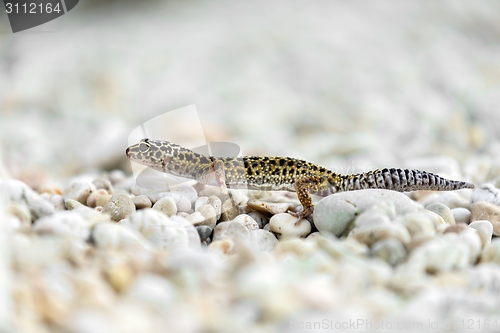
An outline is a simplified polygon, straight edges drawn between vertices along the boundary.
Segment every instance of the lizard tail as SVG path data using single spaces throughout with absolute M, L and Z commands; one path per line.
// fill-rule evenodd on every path
M 474 188 L 473 184 L 466 182 L 446 179 L 432 173 L 417 170 L 386 168 L 385 169 L 372 171 L 360 174 L 345 176 L 342 179 L 340 185 L 337 189 L 339 191 L 347 191 L 365 189 L 387 189 L 401 192 L 419 190 L 424 190 L 447 191 L 468 188 Z

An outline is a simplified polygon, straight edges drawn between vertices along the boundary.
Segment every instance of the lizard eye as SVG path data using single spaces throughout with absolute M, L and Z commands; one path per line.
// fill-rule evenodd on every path
M 139 146 L 140 153 L 141 152 L 143 153 L 148 151 L 150 147 L 149 144 L 145 143 L 141 143 Z

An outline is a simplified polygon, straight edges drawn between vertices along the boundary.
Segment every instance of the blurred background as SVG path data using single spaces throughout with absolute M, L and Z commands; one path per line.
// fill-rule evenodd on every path
M 207 141 L 226 141 L 238 144 L 244 154 L 287 155 L 314 161 L 340 172 L 357 172 L 374 167 L 418 167 L 479 182 L 484 180 L 499 154 L 500 56 L 500 1 L 294 1 L 196 1 L 81 1 L 71 12 L 45 25 L 15 34 L 11 33 L 5 13 L 0 14 L 0 157 L 3 162 L 3 173 L 34 183 L 47 179 L 62 181 L 77 174 L 121 168 L 130 173 L 130 167 L 124 153 L 129 133 L 142 123 L 166 112 L 192 104 L 196 105 Z M 176 130 L 188 138 L 193 132 L 188 123 L 180 123 Z

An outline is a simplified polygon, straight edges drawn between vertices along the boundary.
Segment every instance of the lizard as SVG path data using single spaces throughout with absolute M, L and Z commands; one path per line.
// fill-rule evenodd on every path
M 238 157 L 222 157 L 206 156 L 171 142 L 144 138 L 138 143 L 126 148 L 126 155 L 130 160 L 162 172 L 186 178 L 194 179 L 201 184 L 218 186 L 225 195 L 228 189 L 246 188 L 253 190 L 276 191 L 288 191 L 295 192 L 304 210 L 297 212 L 287 211 L 296 218 L 305 218 L 311 215 L 314 209 L 312 195 L 327 196 L 339 192 L 368 189 L 385 189 L 401 192 L 421 190 L 448 191 L 475 187 L 471 183 L 446 179 L 429 172 L 416 170 L 393 168 L 378 169 L 363 173 L 345 175 L 334 172 L 324 167 L 304 160 L 288 157 L 248 156 Z

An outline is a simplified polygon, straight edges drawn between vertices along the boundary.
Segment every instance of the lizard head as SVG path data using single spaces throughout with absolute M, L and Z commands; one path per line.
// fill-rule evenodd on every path
M 173 150 L 173 144 L 166 141 L 152 140 L 145 138 L 138 143 L 131 146 L 126 149 L 126 155 L 130 160 L 163 172 L 165 163 L 167 163 L 172 156 Z

